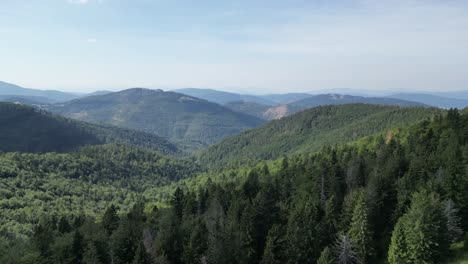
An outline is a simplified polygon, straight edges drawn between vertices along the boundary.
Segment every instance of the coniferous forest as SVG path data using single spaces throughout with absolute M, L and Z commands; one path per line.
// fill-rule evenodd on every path
M 468 0 L 325 0 L 201 0 L 0 0 L 0 264 L 468 264 Z
M 447 263 L 456 258 L 464 244 L 468 244 L 468 155 L 468 112 L 453 109 L 446 111 L 430 111 L 427 116 L 414 123 L 408 115 L 421 115 L 420 111 L 404 111 L 406 126 L 399 123 L 368 135 L 343 142 L 343 136 L 333 145 L 329 140 L 320 147 L 313 143 L 307 152 L 307 141 L 301 145 L 301 152 L 274 153 L 280 158 L 251 160 L 234 163 L 228 146 L 222 154 L 223 144 L 231 147 L 233 139 L 221 142 L 211 165 L 199 155 L 166 156 L 155 150 L 120 142 L 82 146 L 67 152 L 51 152 L 39 154 L 20 152 L 4 152 L 0 154 L 0 263 L 168 263 L 172 264 L 199 263 L 391 263 Z M 361 114 L 364 106 L 334 106 L 320 115 L 326 115 L 343 107 Z M 370 128 L 357 126 L 353 134 L 364 134 Z M 292 115 L 287 124 L 303 123 L 303 114 L 295 121 Z M 229 158 L 224 164 L 223 156 Z

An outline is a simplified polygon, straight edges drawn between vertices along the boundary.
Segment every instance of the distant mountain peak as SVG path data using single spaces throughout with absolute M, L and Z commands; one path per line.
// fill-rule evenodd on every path
M 179 142 L 183 141 L 191 147 L 214 143 L 229 135 L 235 134 L 246 129 L 252 128 L 264 123 L 263 119 L 234 111 L 221 105 L 181 93 L 143 88 L 132 88 L 121 91 L 102 95 L 79 98 L 71 101 L 45 107 L 50 111 L 66 116 L 89 122 L 109 124 L 127 128 L 139 130 L 151 133 Z

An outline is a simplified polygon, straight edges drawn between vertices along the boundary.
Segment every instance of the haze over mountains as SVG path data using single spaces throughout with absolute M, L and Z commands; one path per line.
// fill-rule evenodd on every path
M 394 246 L 392 230 L 413 210 L 413 201 L 421 189 L 435 190 L 443 194 L 453 193 L 464 219 L 468 219 L 468 200 L 464 194 L 468 186 L 466 174 L 468 110 L 446 110 L 399 98 L 328 94 L 286 94 L 261 97 L 224 95 L 220 100 L 216 98 L 217 92 L 209 91 L 211 100 L 227 103 L 222 104 L 180 93 L 138 88 L 116 92 L 104 91 L 62 102 L 38 102 L 37 97 L 26 95 L 8 95 L 0 105 L 0 242 L 0 263 L 62 263 L 61 259 L 73 259 L 70 263 L 130 263 L 192 263 L 209 255 L 209 263 L 269 263 L 268 256 L 281 256 L 273 263 L 285 263 L 286 258 L 296 258 L 295 263 L 316 263 L 331 245 L 337 245 L 336 237 L 354 227 L 360 232 L 362 223 L 377 236 L 365 236 L 370 241 L 384 241 L 366 263 L 382 263 Z M 432 245 L 431 251 L 449 249 L 445 230 Z M 270 254 L 274 249 L 269 241 L 285 241 L 279 253 Z M 357 218 L 360 208 L 369 208 L 369 217 Z M 435 209 L 428 212 L 419 222 L 428 224 Z M 249 262 L 241 257 L 254 252 Z M 442 212 L 441 202 L 432 203 Z M 412 222 L 404 222 L 410 232 Z M 434 231 L 429 229 L 425 234 L 428 238 Z M 144 240 L 150 250 L 146 252 Z
M 196 97 L 221 104 L 225 104 L 242 101 L 246 102 L 272 106 L 285 105 L 294 105 L 299 101 L 316 96 L 315 99 L 310 99 L 315 103 L 311 103 L 309 107 L 320 105 L 335 104 L 340 103 L 341 98 L 343 103 L 348 103 L 357 102 L 375 104 L 410 106 L 420 105 L 433 106 L 443 108 L 462 108 L 468 106 L 468 91 L 448 92 L 429 92 L 425 93 L 417 92 L 413 92 L 409 93 L 401 91 L 376 91 L 356 89 L 332 89 L 313 91 L 306 93 L 290 93 L 278 94 L 256 95 L 250 95 L 231 93 L 209 89 L 199 89 L 192 88 L 188 89 L 180 89 L 176 91 Z M 398 99 L 403 101 L 391 100 L 393 99 Z
M 434 106 L 444 108 L 456 107 L 461 108 L 468 106 L 468 99 L 463 99 L 468 92 L 457 92 L 433 94 L 418 94 L 402 93 L 385 96 L 365 96 L 330 93 L 317 94 L 309 93 L 294 93 L 259 95 L 242 94 L 206 89 L 189 88 L 166 92 L 159 90 L 136 88 L 115 92 L 103 90 L 88 94 L 75 94 L 49 90 L 45 91 L 25 88 L 12 84 L 0 82 L 0 101 L 10 102 L 34 106 L 66 117 L 92 123 L 109 125 L 142 131 L 158 136 L 179 144 L 181 148 L 191 151 L 219 142 L 227 137 L 258 126 L 269 120 L 279 119 L 307 109 L 325 105 L 335 105 L 361 103 L 379 105 L 407 107 L 427 107 Z M 370 94 L 367 90 L 333 89 L 354 94 Z M 441 97 L 446 96 L 458 96 L 459 98 Z
M 161 90 L 154 90 L 138 88 L 134 88 L 119 92 L 95 96 L 86 97 L 58 104 L 44 106 L 47 110 L 67 117 L 90 122 L 109 124 L 149 132 L 177 142 L 183 142 L 194 146 L 211 144 L 229 135 L 236 134 L 243 130 L 255 127 L 265 122 L 253 116 L 233 111 L 220 105 L 201 99 L 174 92 L 165 92 Z
M 79 95 L 59 91 L 51 90 L 40 90 L 21 87 L 13 84 L 0 81 L 0 96 L 13 96 L 11 95 L 19 96 L 26 96 L 30 97 L 33 96 L 37 98 L 48 98 L 46 99 L 39 99 L 39 101 L 44 100 L 48 100 L 57 102 L 60 101 L 64 101 L 74 99 L 79 97 Z

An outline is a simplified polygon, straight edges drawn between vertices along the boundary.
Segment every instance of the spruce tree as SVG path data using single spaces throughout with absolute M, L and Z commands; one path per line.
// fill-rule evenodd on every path
M 365 192 L 361 191 L 358 196 L 353 212 L 351 226 L 348 232 L 350 239 L 354 242 L 355 250 L 358 255 L 360 262 L 365 264 L 371 255 L 372 251 L 372 238 L 373 236 L 371 231 L 368 217 L 368 213 L 366 201 L 366 197 Z
M 334 258 L 332 253 L 328 247 L 325 247 L 325 248 L 322 252 L 317 262 L 317 264 L 334 264 L 335 262 Z
M 117 228 L 119 224 L 119 218 L 117 215 L 117 211 L 115 206 L 113 205 L 111 205 L 111 206 L 107 208 L 103 216 L 102 221 L 102 225 L 107 232 L 108 235 L 111 235 L 114 230 L 117 229 Z
M 286 246 L 284 238 L 284 231 L 281 225 L 273 225 L 271 229 L 269 230 L 268 235 L 266 240 L 266 244 L 261 262 L 261 264 L 280 264 L 284 263 L 285 246 Z
M 388 264 L 409 264 L 410 260 L 408 254 L 408 246 L 406 243 L 405 233 L 403 219 L 402 217 L 397 223 L 392 234 L 391 242 L 388 254 Z
M 358 264 L 359 262 L 359 258 L 356 252 L 354 247 L 353 242 L 349 237 L 348 235 L 343 234 L 339 234 L 337 237 L 334 248 L 336 259 L 336 263 L 339 264 Z

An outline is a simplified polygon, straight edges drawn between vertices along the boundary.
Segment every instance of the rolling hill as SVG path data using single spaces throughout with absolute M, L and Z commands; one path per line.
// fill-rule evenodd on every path
M 234 102 L 230 102 L 224 105 L 226 107 L 234 111 L 244 113 L 250 115 L 255 116 L 262 119 L 269 120 L 269 119 L 265 114 L 265 112 L 269 109 L 273 107 L 271 106 L 252 102 L 240 101 L 236 101 Z
M 436 106 L 442 108 L 463 108 L 468 106 L 468 99 L 457 99 L 439 96 L 430 94 L 412 93 L 401 93 L 388 96 L 390 98 L 415 101 L 418 102 L 433 106 Z M 463 92 L 459 92 L 460 98 L 463 98 Z
M 229 135 L 236 134 L 244 130 L 261 125 L 265 121 L 256 117 L 236 112 L 220 105 L 197 98 L 178 93 L 138 88 L 134 88 L 118 92 L 96 96 L 92 96 L 73 100 L 65 103 L 47 106 L 48 110 L 70 118 L 96 123 L 103 123 L 153 133 L 176 142 L 179 142 L 194 148 L 214 143 Z
M 12 95 L 0 95 L 0 100 L 1 102 L 5 102 L 18 103 L 28 105 L 37 105 L 53 103 L 54 101 L 46 97 L 32 96 Z
M 255 160 L 264 160 L 275 159 L 285 154 L 289 154 L 315 151 L 324 145 L 332 145 L 352 141 L 362 137 L 382 132 L 388 129 L 405 125 L 428 118 L 442 111 L 438 109 L 418 107 L 404 108 L 393 106 L 372 105 L 364 104 L 349 104 L 336 106 L 322 106 L 314 108 L 277 120 L 272 121 L 256 129 L 250 130 L 229 138 L 198 153 L 199 162 L 214 167 L 227 165 L 234 161 L 239 162 L 247 162 Z
M 288 103 L 270 107 L 253 103 L 245 102 L 235 102 L 227 104 L 226 106 L 236 111 L 256 116 L 268 120 L 278 119 L 298 112 L 307 109 L 324 105 L 337 105 L 358 103 L 362 103 L 380 105 L 400 106 L 404 107 L 413 106 L 427 106 L 423 104 L 416 102 L 398 99 L 379 97 L 368 97 L 347 95 L 335 94 L 322 94 L 318 95 L 309 95 L 309 97 Z M 295 97 L 290 97 L 291 99 Z
M 156 150 L 164 154 L 178 154 L 180 151 L 177 146 L 159 137 L 152 134 L 109 126 L 90 124 L 53 115 L 43 111 L 31 107 L 9 103 L 0 103 L 0 151 L 10 152 L 14 151 L 39 153 L 46 152 L 63 152 L 73 150 L 79 147 L 87 145 L 97 145 L 109 143 L 118 143 L 138 146 Z
M 285 93 L 283 94 L 272 94 L 262 95 L 261 97 L 265 99 L 271 100 L 277 104 L 286 104 L 311 97 L 313 95 L 306 93 Z
M 65 101 L 73 99 L 80 97 L 80 95 L 52 90 L 41 90 L 25 88 L 13 84 L 0 81 L 0 96 L 22 96 L 35 97 L 46 98 L 53 102 L 58 102 Z
M 272 105 L 276 104 L 275 101 L 262 98 L 262 97 L 251 95 L 247 95 L 228 92 L 211 89 L 187 88 L 182 89 L 178 89 L 173 91 L 179 93 L 195 97 L 223 105 L 232 102 L 241 101 L 252 102 L 261 104 Z

